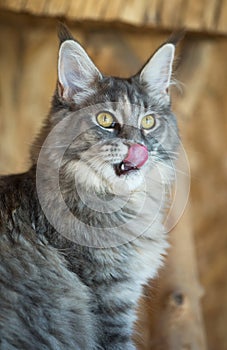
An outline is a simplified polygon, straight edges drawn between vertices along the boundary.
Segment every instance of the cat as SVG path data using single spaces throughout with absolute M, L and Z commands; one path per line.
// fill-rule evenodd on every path
M 58 80 L 49 115 L 31 150 L 31 168 L 26 173 L 0 177 L 0 350 L 7 350 L 61 350 L 136 350 L 132 337 L 138 300 L 148 279 L 155 277 L 168 247 L 167 236 L 162 226 L 169 200 L 169 187 L 174 178 L 174 162 L 177 157 L 179 141 L 176 118 L 172 112 L 169 92 L 175 48 L 175 41 L 168 41 L 159 48 L 137 74 L 127 79 L 106 76 L 99 71 L 83 48 L 64 26 L 59 33 L 60 42 L 58 64 Z

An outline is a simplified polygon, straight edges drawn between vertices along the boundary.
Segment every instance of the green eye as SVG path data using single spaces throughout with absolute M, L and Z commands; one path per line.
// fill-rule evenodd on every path
M 155 117 L 152 115 L 147 115 L 143 117 L 141 121 L 141 125 L 143 129 L 147 130 L 152 129 L 155 125 Z
M 96 118 L 98 123 L 99 123 L 99 125 L 105 128 L 109 128 L 113 126 L 114 122 L 114 118 L 111 113 L 106 112 L 102 112 L 98 114 Z

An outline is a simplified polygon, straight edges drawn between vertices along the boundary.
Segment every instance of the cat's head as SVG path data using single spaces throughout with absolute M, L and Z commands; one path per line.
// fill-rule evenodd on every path
M 166 208 L 166 199 L 174 174 L 174 161 L 177 155 L 179 140 L 175 116 L 171 110 L 171 102 L 169 94 L 174 56 L 175 46 L 172 42 L 167 42 L 159 48 L 137 74 L 127 79 L 106 76 L 97 68 L 81 45 L 64 29 L 61 39 L 58 62 L 58 81 L 49 117 L 43 131 L 44 141 L 40 152 L 37 164 L 37 191 L 42 208 L 48 219 L 57 230 L 69 239 L 97 246 L 108 246 L 114 244 L 128 241 L 136 237 L 151 227 L 152 232 L 157 234 L 161 231 L 157 227 Z M 76 238 L 70 234 L 76 230 L 77 234 Z
M 98 192 L 113 192 L 113 188 L 125 184 L 131 190 L 137 189 L 146 177 L 159 164 L 165 164 L 175 158 L 178 141 L 176 121 L 171 109 L 169 92 L 175 48 L 174 44 L 168 42 L 161 46 L 137 74 L 127 79 L 106 76 L 100 72 L 81 45 L 70 36 L 65 30 L 60 36 L 61 41 L 59 51 L 57 88 L 53 100 L 50 118 L 52 126 L 56 131 L 50 142 L 54 144 L 50 158 L 55 159 L 54 149 L 65 147 L 61 165 L 63 176 L 74 179 L 80 187 Z

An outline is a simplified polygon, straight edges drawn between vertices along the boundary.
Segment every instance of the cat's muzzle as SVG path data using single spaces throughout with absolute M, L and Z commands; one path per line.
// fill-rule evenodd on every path
M 140 169 L 146 162 L 148 159 L 148 151 L 146 146 L 136 143 L 138 144 L 134 144 L 130 145 L 127 156 L 125 158 L 122 162 L 115 166 L 115 170 L 117 175 L 120 176 L 126 174 L 127 174 L 132 171 L 136 171 Z

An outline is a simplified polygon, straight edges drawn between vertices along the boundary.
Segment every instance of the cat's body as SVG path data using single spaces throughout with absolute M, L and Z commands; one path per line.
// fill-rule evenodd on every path
M 107 249 L 100 249 L 78 246 L 61 238 L 53 239 L 55 246 L 59 245 L 60 252 L 48 245 L 44 239 L 43 235 L 54 237 L 55 233 L 40 212 L 36 204 L 35 188 L 31 191 L 35 179 L 27 174 L 4 179 L 4 186 L 0 186 L 2 192 L 7 194 L 6 201 L 1 194 L 1 209 L 8 213 L 5 224 L 5 235 L 0 238 L 1 270 L 1 314 L 0 319 L 1 349 L 30 349 L 32 344 L 32 349 L 93 349 L 93 341 L 100 343 L 97 337 L 101 335 L 103 349 L 130 349 L 134 347 L 127 347 L 125 341 L 130 339 L 137 301 L 142 291 L 142 283 L 155 273 L 160 263 L 160 253 L 164 253 L 164 237 L 157 242 L 142 241 Z M 20 203 L 23 197 L 23 209 Z M 41 233 L 39 238 L 36 232 Z M 109 344 L 107 348 L 103 346 Z
M 0 185 L 0 350 L 22 349 L 79 350 L 101 349 L 112 350 L 131 350 L 136 349 L 131 339 L 136 313 L 136 307 L 144 284 L 157 273 L 167 246 L 166 237 L 162 225 L 168 194 L 166 188 L 173 178 L 172 162 L 175 157 L 178 142 L 175 118 L 170 110 L 169 96 L 166 92 L 170 82 L 174 45 L 165 44 L 138 75 L 128 80 L 103 77 L 80 46 L 70 38 L 65 37 L 62 41 L 59 60 L 59 85 L 53 100 L 51 112 L 42 136 L 37 139 L 33 152 L 33 167 L 25 174 L 1 177 Z M 43 147 L 37 161 L 37 149 L 48 135 Z M 154 122 L 154 114 L 156 124 L 147 128 L 147 124 Z M 151 75 L 151 84 L 147 79 L 147 75 Z M 163 61 L 159 69 L 157 61 Z M 78 112 L 83 106 L 85 113 Z

